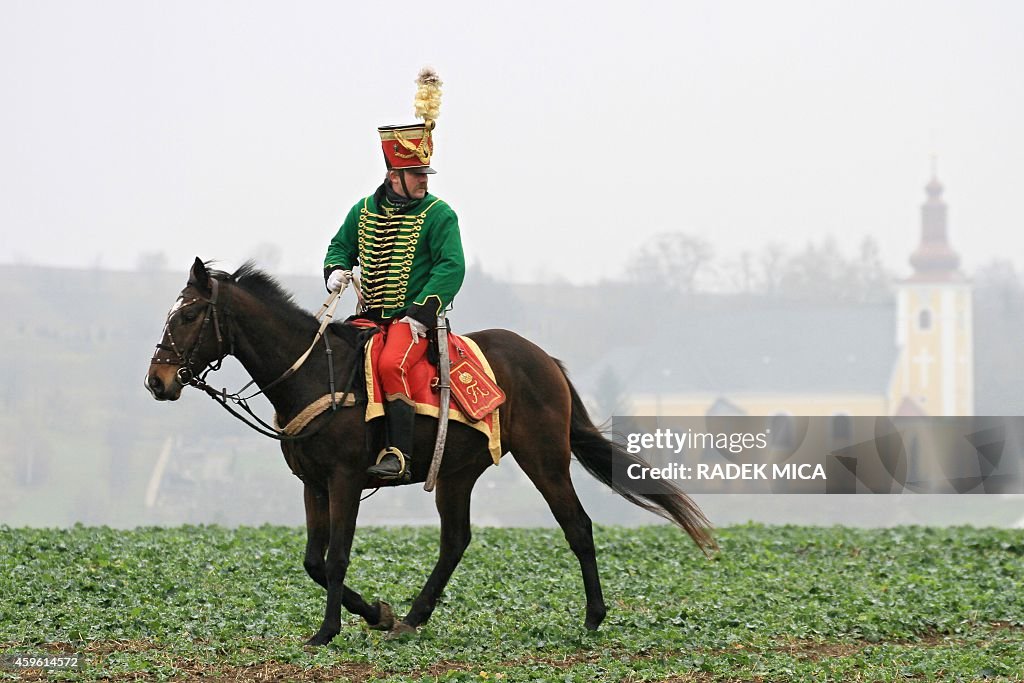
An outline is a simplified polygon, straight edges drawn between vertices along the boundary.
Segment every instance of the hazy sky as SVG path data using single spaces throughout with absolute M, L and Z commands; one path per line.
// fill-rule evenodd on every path
M 1024 2 L 893 1 L 531 3 L 427 2 L 422 3 L 256 2 L 60 2 L 3 0 L 0 4 L 0 262 L 134 268 L 143 252 L 164 252 L 183 276 L 194 255 L 235 265 L 270 242 L 281 246 L 281 271 L 319 273 L 327 243 L 351 204 L 375 188 L 384 173 L 376 125 L 411 122 L 415 75 L 422 65 L 433 65 L 445 81 L 431 189 L 459 212 L 468 260 L 500 275 L 522 280 L 558 275 L 579 283 L 624 274 L 630 252 L 659 231 L 679 230 L 707 237 L 720 257 L 775 240 L 795 247 L 831 234 L 849 251 L 867 233 L 879 239 L 887 262 L 902 270 L 918 236 L 918 214 L 934 153 L 950 207 L 951 238 L 969 270 L 1000 255 L 1024 264 L 1024 77 Z

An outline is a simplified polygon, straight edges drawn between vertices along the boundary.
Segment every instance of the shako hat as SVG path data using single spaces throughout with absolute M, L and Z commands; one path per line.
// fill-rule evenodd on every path
M 396 170 L 408 170 L 415 173 L 428 174 L 437 173 L 430 166 L 433 149 L 433 141 L 432 132 L 435 127 L 439 112 L 442 81 L 433 69 L 423 68 L 416 79 L 415 116 L 423 120 L 423 124 L 396 125 L 380 126 L 378 130 L 387 167 Z

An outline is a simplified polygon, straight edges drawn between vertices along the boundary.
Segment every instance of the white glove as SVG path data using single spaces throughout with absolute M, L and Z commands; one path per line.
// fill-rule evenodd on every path
M 425 325 L 416 319 L 406 316 L 399 320 L 399 323 L 408 323 L 410 326 L 414 343 L 418 344 L 420 338 L 426 336 L 427 329 Z
M 345 285 L 351 282 L 352 278 L 352 274 L 350 270 L 342 270 L 338 269 L 331 272 L 327 280 L 327 289 L 331 292 L 337 292 Z

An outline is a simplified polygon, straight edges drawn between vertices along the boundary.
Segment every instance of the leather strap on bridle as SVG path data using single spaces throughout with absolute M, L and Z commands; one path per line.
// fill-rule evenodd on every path
M 218 348 L 216 361 L 211 361 L 203 372 L 202 376 L 219 369 L 224 357 L 234 352 L 233 339 L 229 336 L 231 346 L 226 354 L 223 350 L 224 337 L 217 306 L 220 293 L 219 281 L 211 277 L 211 295 L 210 299 L 196 298 L 186 301 L 172 309 L 167 316 L 164 333 L 171 345 L 158 343 L 155 348 L 175 354 L 175 359 L 158 358 L 155 354 L 150 362 L 156 364 L 178 364 L 177 378 L 183 384 L 190 384 L 195 378 L 195 373 L 192 367 L 193 356 L 202 345 L 207 330 L 212 319 L 217 340 Z M 171 331 L 170 321 L 174 314 L 182 311 L 189 306 L 204 302 L 208 304 L 204 318 L 195 341 L 185 354 L 179 349 Z M 225 317 L 229 316 L 226 303 L 225 306 Z
M 177 378 L 182 384 L 201 389 L 234 416 L 259 433 L 284 442 L 306 438 L 318 432 L 327 421 L 311 431 L 294 435 L 282 434 L 280 430 L 268 424 L 254 413 L 247 402 L 289 378 L 302 367 L 319 341 L 323 338 L 328 364 L 329 387 L 332 398 L 336 395 L 334 380 L 333 354 L 324 332 L 333 319 L 340 297 L 347 285 L 332 293 L 317 312 L 315 316 L 321 323 L 309 347 L 281 376 L 251 395 L 244 397 L 239 395 L 256 382 L 251 380 L 236 392 L 229 394 L 226 389 L 216 390 L 204 380 L 208 374 L 219 369 L 225 356 L 234 354 L 234 338 L 229 324 L 231 315 L 227 300 L 230 289 L 225 287 L 223 309 L 225 324 L 221 323 L 218 304 L 220 293 L 220 282 L 215 278 L 210 278 L 211 295 L 209 299 L 195 298 L 176 306 L 168 315 L 165 325 L 165 335 L 171 345 L 159 343 L 156 348 L 175 354 L 175 358 L 158 358 L 155 354 L 151 363 L 178 364 Z M 170 318 L 186 307 L 202 302 L 208 304 L 196 341 L 185 354 L 179 349 L 170 330 Z M 197 376 L 192 368 L 193 356 L 201 345 L 212 320 L 218 346 L 217 357 Z M 359 363 L 357 358 L 350 373 L 340 401 L 332 401 L 331 412 L 336 411 L 339 405 L 344 406 L 353 386 Z M 254 424 L 230 406 L 229 402 L 238 405 L 259 424 Z M 224 351 L 225 332 L 230 344 L 228 351 Z

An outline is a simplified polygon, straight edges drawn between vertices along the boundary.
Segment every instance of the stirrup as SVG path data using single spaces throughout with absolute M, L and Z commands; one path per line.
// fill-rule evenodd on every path
M 384 449 L 379 453 L 374 466 L 368 468 L 367 473 L 385 480 L 401 480 L 408 477 L 407 458 L 398 447 L 391 446 Z M 400 467 L 398 473 L 390 472 L 377 472 L 379 465 L 388 455 L 393 455 L 398 459 Z

